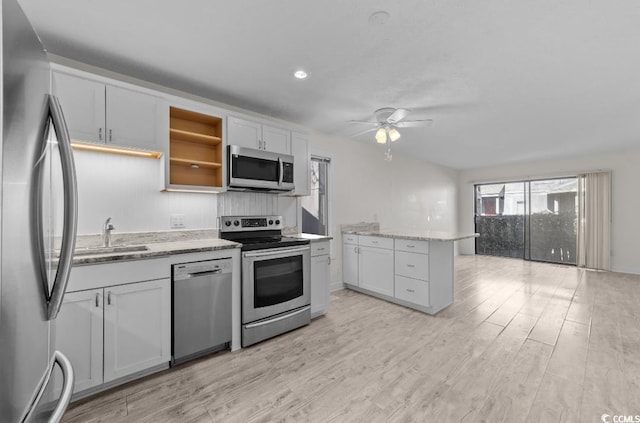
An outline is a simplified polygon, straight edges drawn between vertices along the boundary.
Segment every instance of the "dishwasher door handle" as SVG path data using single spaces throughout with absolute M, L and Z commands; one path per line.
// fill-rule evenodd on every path
M 191 272 L 186 274 L 187 278 L 192 278 L 205 276 L 212 275 L 220 274 L 222 273 L 222 269 L 216 269 L 212 270 L 196 272 Z

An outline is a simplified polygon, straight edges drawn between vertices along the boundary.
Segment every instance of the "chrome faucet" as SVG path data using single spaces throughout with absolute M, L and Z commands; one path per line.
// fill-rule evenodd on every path
M 111 245 L 111 231 L 115 230 L 115 227 L 110 223 L 112 218 L 108 217 L 105 222 L 103 226 L 103 232 L 102 236 L 103 242 L 103 247 L 110 247 Z

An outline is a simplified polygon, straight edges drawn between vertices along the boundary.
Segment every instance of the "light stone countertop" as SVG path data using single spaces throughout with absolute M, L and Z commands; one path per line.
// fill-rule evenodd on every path
M 467 233 L 449 232 L 435 231 L 413 230 L 393 230 L 371 231 L 343 230 L 343 233 L 370 236 L 376 236 L 388 238 L 397 238 L 427 241 L 456 241 L 464 239 L 479 237 L 479 233 Z
M 213 231 L 195 230 L 197 231 L 167 231 L 140 233 L 122 233 L 112 239 L 112 246 L 145 246 L 149 249 L 143 251 L 119 252 L 79 255 L 74 256 L 73 265 L 93 264 L 129 260 L 138 260 L 179 254 L 203 252 L 239 248 L 242 244 L 217 238 Z M 79 235 L 76 244 L 76 249 L 99 247 L 100 235 Z
M 321 235 L 304 233 L 300 233 L 302 234 L 296 234 L 295 237 L 310 240 L 311 243 L 331 240 L 334 238 L 333 237 Z

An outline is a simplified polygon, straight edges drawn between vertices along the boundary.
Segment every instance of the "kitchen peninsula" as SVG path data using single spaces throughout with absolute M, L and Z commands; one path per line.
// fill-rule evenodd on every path
M 380 231 L 376 224 L 342 225 L 343 243 L 343 280 L 347 288 L 386 300 L 430 314 L 435 314 L 453 302 L 454 266 L 454 241 L 477 237 L 477 233 L 458 233 L 404 230 L 392 230 Z

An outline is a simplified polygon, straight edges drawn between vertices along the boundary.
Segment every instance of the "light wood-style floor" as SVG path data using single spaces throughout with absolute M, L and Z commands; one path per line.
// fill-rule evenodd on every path
M 333 293 L 329 313 L 308 326 L 235 353 L 225 352 L 126 385 L 72 405 L 65 416 L 65 422 L 228 422 L 279 421 L 348 422 L 353 421 L 484 422 L 599 422 L 602 415 L 640 415 L 640 276 L 588 271 L 570 267 L 483 256 L 457 256 L 455 303 L 434 317 L 347 290 Z

